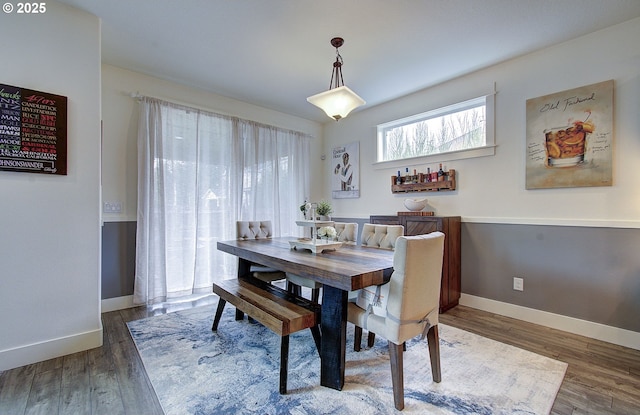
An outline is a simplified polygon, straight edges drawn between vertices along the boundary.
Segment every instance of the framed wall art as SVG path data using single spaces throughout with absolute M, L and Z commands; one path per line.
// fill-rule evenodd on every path
M 336 199 L 347 198 L 360 198 L 359 179 L 359 142 L 354 142 L 344 146 L 334 147 L 332 151 L 332 198 Z
M 536 189 L 597 186 L 612 186 L 613 125 L 613 101 L 614 81 L 610 80 L 527 100 L 526 107 L 526 189 Z
M 13 86 L 0 84 L 0 170 L 63 175 L 67 175 L 67 97 Z

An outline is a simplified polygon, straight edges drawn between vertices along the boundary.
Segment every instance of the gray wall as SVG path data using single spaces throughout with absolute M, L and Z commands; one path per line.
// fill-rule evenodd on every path
M 634 331 L 640 331 L 640 229 L 502 224 L 488 224 L 463 222 L 461 228 L 462 293 Z M 132 295 L 135 266 L 135 222 L 112 222 L 103 224 L 103 236 L 102 299 Z M 334 217 L 335 221 L 359 223 L 359 234 L 363 225 L 369 219 Z M 513 276 L 524 277 L 524 292 L 513 291 Z
M 135 267 L 136 222 L 105 222 L 102 228 L 102 299 L 115 298 L 125 296 L 133 295 Z
M 640 332 L 640 229 L 497 224 L 462 223 L 461 235 L 462 279 L 462 292 L 468 294 L 630 330 Z M 513 291 L 513 276 L 524 277 L 524 292 Z

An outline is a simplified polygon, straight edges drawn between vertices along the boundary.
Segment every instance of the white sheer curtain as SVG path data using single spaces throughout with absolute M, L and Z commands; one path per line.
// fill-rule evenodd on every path
M 150 98 L 141 98 L 138 136 L 138 202 L 136 265 L 134 304 L 152 304 L 185 295 L 211 291 L 212 282 L 236 274 L 237 259 L 216 249 L 217 240 L 235 239 L 235 220 L 272 220 L 276 235 L 298 235 L 295 219 L 299 216 L 298 207 L 309 193 L 310 136 L 301 133 L 204 111 Z

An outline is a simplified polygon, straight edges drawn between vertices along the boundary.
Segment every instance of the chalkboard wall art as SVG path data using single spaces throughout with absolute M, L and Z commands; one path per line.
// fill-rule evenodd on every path
M 67 175 L 67 97 L 6 85 L 0 83 L 0 170 L 63 175 Z

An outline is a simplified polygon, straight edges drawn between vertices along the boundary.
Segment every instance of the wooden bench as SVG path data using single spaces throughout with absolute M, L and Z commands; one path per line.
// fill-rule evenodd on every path
M 213 284 L 213 292 L 220 297 L 213 324 L 212 331 L 216 331 L 226 302 L 230 303 L 236 307 L 237 311 L 245 313 L 250 317 L 258 321 L 281 337 L 280 368 L 280 380 L 279 393 L 286 394 L 287 387 L 287 375 L 289 344 L 289 334 L 308 328 L 311 330 L 318 352 L 320 352 L 320 306 L 277 287 L 255 278 L 250 277 L 219 281 Z

